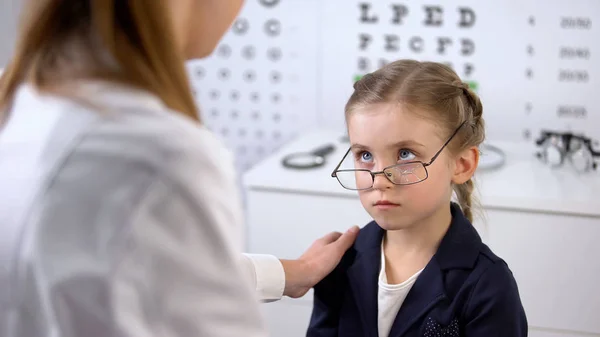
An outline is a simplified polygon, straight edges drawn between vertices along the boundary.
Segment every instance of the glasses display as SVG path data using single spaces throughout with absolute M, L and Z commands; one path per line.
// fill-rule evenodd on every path
M 542 130 L 540 137 L 536 141 L 536 145 L 542 149 L 535 155 L 543 162 L 555 168 L 563 166 L 567 162 L 578 172 L 583 173 L 597 169 L 596 157 L 600 157 L 600 151 L 596 151 L 592 146 L 598 144 L 591 139 L 582 135 L 577 135 L 571 132 L 561 132 Z
M 373 187 L 375 176 L 380 174 L 386 177 L 392 183 L 396 185 L 409 185 L 421 182 L 428 178 L 428 174 L 427 167 L 433 164 L 435 160 L 451 141 L 466 122 L 463 122 L 454 132 L 433 157 L 430 161 L 426 163 L 419 161 L 406 162 L 389 166 L 380 171 L 373 171 L 366 169 L 340 169 L 345 159 L 351 151 L 350 147 L 332 173 L 331 176 L 337 179 L 341 186 L 350 190 L 366 190 Z

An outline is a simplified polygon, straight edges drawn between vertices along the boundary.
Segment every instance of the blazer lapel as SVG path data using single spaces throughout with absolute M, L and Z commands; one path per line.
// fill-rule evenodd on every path
M 413 286 L 402 305 L 394 321 L 389 334 L 390 337 L 403 336 L 410 327 L 429 310 L 445 298 L 443 278 L 442 272 L 435 258 L 433 258 L 424 269 Z
M 380 255 L 378 249 L 372 249 L 359 255 L 354 265 L 348 270 L 348 274 L 353 294 L 356 300 L 356 304 L 367 336 L 378 337 L 378 277 L 380 265 Z
M 448 297 L 445 293 L 444 275 L 445 271 L 455 268 L 473 268 L 481 245 L 481 240 L 476 231 L 461 212 L 459 206 L 451 203 L 452 222 L 436 253 L 419 276 L 402 305 L 394 321 L 389 336 L 394 337 L 402 336 L 422 317 L 433 307 Z M 381 263 L 381 244 L 385 231 L 373 221 L 361 230 L 354 246 L 357 252 L 356 258 L 352 266 L 348 269 L 347 274 L 366 336 L 373 337 L 378 337 L 378 279 Z
M 394 337 L 403 336 L 408 330 L 415 323 L 434 306 L 448 297 L 445 293 L 444 274 L 448 270 L 456 268 L 465 269 L 473 268 L 480 250 L 481 239 L 471 224 L 464 216 L 457 204 L 451 202 L 452 221 L 448 230 L 441 242 L 436 253 L 425 268 L 413 286 L 401 307 L 392 326 L 389 336 Z
M 358 253 L 354 264 L 348 269 L 347 273 L 352 292 L 356 301 L 356 305 L 359 312 L 366 336 L 374 337 L 378 337 L 378 279 L 381 262 L 380 250 L 380 246 L 385 232 L 374 221 L 364 228 L 364 236 L 356 239 L 355 247 Z

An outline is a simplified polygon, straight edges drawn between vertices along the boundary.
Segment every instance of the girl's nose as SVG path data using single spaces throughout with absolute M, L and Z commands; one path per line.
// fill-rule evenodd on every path
M 373 178 L 373 189 L 382 190 L 389 189 L 393 187 L 394 185 L 388 178 L 386 175 L 387 173 L 383 172 L 383 173 L 376 174 Z

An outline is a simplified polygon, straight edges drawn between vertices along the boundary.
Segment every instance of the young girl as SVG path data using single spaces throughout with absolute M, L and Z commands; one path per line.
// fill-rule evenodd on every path
M 307 336 L 357 336 L 384 337 L 417 336 L 518 337 L 527 335 L 527 321 L 514 278 L 506 263 L 485 245 L 472 225 L 471 194 L 473 190 L 472 177 L 477 167 L 479 156 L 478 148 L 485 136 L 481 102 L 474 92 L 448 67 L 438 63 L 403 60 L 389 64 L 355 83 L 355 90 L 346 107 L 346 118 L 351 147 L 333 173 L 344 188 L 358 190 L 361 203 L 374 220 L 362 229 L 353 248 L 348 251 L 337 268 L 314 288 L 314 307 Z M 345 160 L 353 161 L 353 170 L 340 169 Z M 459 203 L 450 202 L 453 190 Z

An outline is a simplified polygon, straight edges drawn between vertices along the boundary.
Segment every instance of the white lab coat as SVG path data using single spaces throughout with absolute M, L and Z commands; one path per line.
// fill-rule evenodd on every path
M 257 299 L 267 300 L 278 299 L 283 291 L 284 276 L 280 263 L 270 256 L 240 258 L 242 213 L 234 172 L 233 156 L 209 131 L 168 110 L 157 97 L 144 92 L 102 82 L 85 82 L 77 86 L 86 100 L 81 102 L 54 96 L 42 96 L 25 84 L 19 89 L 7 124 L 0 134 L 0 337 L 58 337 L 163 336 L 250 337 L 267 336 L 259 312 Z

